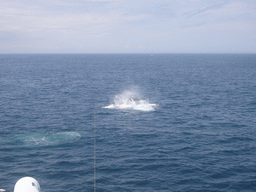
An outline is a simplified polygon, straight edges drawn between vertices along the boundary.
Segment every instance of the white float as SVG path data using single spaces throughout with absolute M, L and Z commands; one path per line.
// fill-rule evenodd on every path
M 16 183 L 14 187 L 14 192 L 41 192 L 40 186 L 37 180 L 31 177 L 24 177 L 20 179 L 16 182 Z

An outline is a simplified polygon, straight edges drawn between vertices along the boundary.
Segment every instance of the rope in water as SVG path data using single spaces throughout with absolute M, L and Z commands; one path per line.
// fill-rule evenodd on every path
M 95 118 L 95 112 L 94 114 L 94 192 L 96 192 L 96 133 Z

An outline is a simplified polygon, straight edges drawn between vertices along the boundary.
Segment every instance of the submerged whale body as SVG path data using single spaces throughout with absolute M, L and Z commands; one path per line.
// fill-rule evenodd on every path
M 79 139 L 80 139 L 81 135 L 77 132 L 65 132 L 47 133 L 36 132 L 34 133 L 24 133 L 17 135 L 16 136 L 16 140 L 18 140 L 22 145 L 27 146 L 48 146 L 62 144 L 73 142 Z

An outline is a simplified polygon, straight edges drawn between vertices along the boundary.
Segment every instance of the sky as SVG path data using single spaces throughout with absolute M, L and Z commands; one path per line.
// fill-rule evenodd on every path
M 36 0 L 0 0 L 0 54 L 3 53 L 256 53 L 256 0 Z

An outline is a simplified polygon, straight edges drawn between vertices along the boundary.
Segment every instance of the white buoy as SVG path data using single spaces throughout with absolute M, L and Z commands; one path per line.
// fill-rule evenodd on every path
M 31 177 L 24 177 L 20 179 L 16 182 L 16 183 L 14 187 L 14 192 L 41 192 L 40 186 L 38 182 L 38 181 Z

